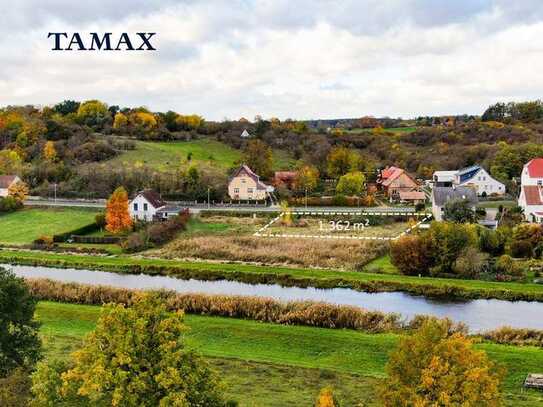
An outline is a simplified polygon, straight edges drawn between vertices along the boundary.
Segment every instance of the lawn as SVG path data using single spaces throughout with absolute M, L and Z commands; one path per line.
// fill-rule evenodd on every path
M 389 353 L 400 337 L 393 334 L 368 334 L 355 331 L 279 325 L 227 318 L 187 315 L 186 322 L 190 329 L 187 334 L 187 343 L 205 356 L 220 373 L 225 382 L 229 397 L 239 400 L 242 406 L 254 406 L 310 405 L 321 387 L 332 383 L 348 407 L 362 401 L 375 406 L 375 386 L 385 375 L 384 367 Z M 41 333 L 47 358 L 65 358 L 69 352 L 80 346 L 82 337 L 93 329 L 101 307 L 47 302 L 39 302 L 36 316 L 42 322 Z M 543 401 L 542 393 L 522 392 L 522 382 L 527 373 L 539 371 L 543 365 L 543 350 L 531 347 L 517 347 L 484 343 L 476 346 L 486 351 L 492 359 L 505 366 L 508 371 L 504 386 L 508 406 L 535 406 Z
M 192 153 L 190 163 L 198 166 L 213 167 L 224 171 L 232 166 L 240 160 L 242 154 L 240 150 L 237 150 L 221 142 L 211 139 L 201 139 L 192 141 L 158 142 L 136 141 L 136 148 L 125 152 L 109 161 L 108 164 L 130 166 L 148 166 L 162 171 L 180 166 L 181 163 L 188 164 L 187 160 L 189 153 Z M 277 169 L 285 168 L 289 168 L 294 161 L 285 151 L 274 151 L 274 164 Z
M 96 211 L 85 209 L 52 208 L 48 209 L 40 208 L 29 208 L 0 216 L 0 243 L 9 244 L 28 244 L 39 237 L 44 235 L 49 236 L 70 231 L 88 224 L 93 223 Z
M 249 264 L 234 264 L 213 262 L 173 260 L 124 256 L 111 257 L 96 257 L 68 254 L 29 252 L 4 249 L 0 251 L 0 262 L 18 264 L 30 264 L 68 267 L 140 273 L 142 268 L 153 267 L 153 273 L 160 273 L 163 266 L 163 274 L 183 276 L 189 274 L 195 279 L 195 273 L 202 272 L 208 277 L 251 282 L 263 276 L 268 283 L 276 281 L 280 282 L 290 280 L 294 283 L 299 279 L 300 285 L 319 286 L 346 286 L 359 283 L 372 283 L 375 290 L 378 282 L 394 284 L 394 291 L 408 291 L 421 286 L 459 288 L 473 294 L 473 298 L 502 298 L 504 293 L 510 299 L 512 294 L 518 298 L 527 298 L 532 295 L 539 296 L 543 294 L 543 284 L 508 282 L 493 282 L 477 280 L 468 280 L 410 276 L 364 272 L 357 272 L 312 268 L 298 268 L 279 266 L 264 266 Z

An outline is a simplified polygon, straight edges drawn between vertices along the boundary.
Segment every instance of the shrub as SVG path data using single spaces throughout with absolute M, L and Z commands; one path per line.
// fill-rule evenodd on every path
M 507 255 L 503 255 L 498 258 L 495 264 L 495 270 L 498 275 L 513 277 L 524 277 L 524 270 L 522 266 L 511 257 Z
M 432 264 L 431 252 L 427 239 L 420 235 L 406 235 L 391 243 L 390 249 L 391 261 L 399 270 L 402 274 L 409 275 L 427 275 Z
M 188 219 L 188 216 L 182 214 L 172 217 L 165 221 L 161 222 L 157 222 L 149 226 L 147 230 L 149 241 L 156 245 L 161 245 L 173 239 L 178 233 L 186 228 L 186 223 Z
M 145 249 L 148 247 L 147 242 L 146 234 L 143 232 L 134 232 L 127 237 L 121 244 L 121 248 L 128 253 L 132 253 L 140 251 Z
M 476 278 L 488 270 L 488 261 L 489 255 L 481 252 L 477 249 L 473 247 L 468 247 L 462 252 L 456 260 L 453 266 L 453 272 L 459 276 L 465 278 Z
M 0 213 L 4 212 L 5 213 L 13 212 L 19 209 L 23 206 L 22 202 L 18 200 L 11 196 L 6 196 L 8 197 L 0 197 Z
M 105 213 L 101 212 L 102 213 L 98 213 L 95 217 L 95 222 L 98 228 L 101 229 L 105 228 L 106 224 L 106 220 Z
M 520 240 L 511 242 L 510 247 L 510 252 L 513 257 L 518 258 L 530 258 L 533 253 L 533 248 L 532 243 L 528 240 Z

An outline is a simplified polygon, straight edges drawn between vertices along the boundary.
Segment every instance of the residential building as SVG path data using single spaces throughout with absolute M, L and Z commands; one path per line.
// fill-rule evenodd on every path
M 266 200 L 271 193 L 275 190 L 272 186 L 267 185 L 261 181 L 259 176 L 252 171 L 248 166 L 244 164 L 239 167 L 232 175 L 230 178 L 228 186 L 228 194 L 232 200 L 246 201 L 257 200 Z
M 244 129 L 240 136 L 242 138 L 250 138 L 251 136 L 249 132 L 248 133 L 247 129 Z
M 438 171 L 434 172 L 433 177 L 434 187 L 468 186 L 474 188 L 478 196 L 497 195 L 503 195 L 506 191 L 504 184 L 496 180 L 482 167 L 478 165 L 474 165 L 463 169 L 452 171 Z
M 386 168 L 381 171 L 380 176 L 377 183 L 390 199 L 400 199 L 400 192 L 406 192 L 420 189 L 419 185 L 415 179 L 404 170 L 397 167 L 392 166 Z
M 157 214 L 159 210 L 166 208 L 166 203 L 156 191 L 149 189 L 139 192 L 136 196 L 129 204 L 130 215 L 133 219 L 145 221 L 151 221 L 157 218 Z
M 399 194 L 399 198 L 400 202 L 405 203 L 407 203 L 415 205 L 425 203 L 426 199 L 426 194 L 422 191 L 413 190 L 411 191 L 400 191 Z
M 536 158 L 524 165 L 521 175 L 521 191 L 518 200 L 518 205 L 523 209 L 525 218 L 528 221 L 532 222 L 543 223 L 543 158 Z
M 8 196 L 8 191 L 10 187 L 18 182 L 22 181 L 21 180 L 18 176 L 14 175 L 0 175 L 0 197 L 4 197 Z
M 476 191 L 473 187 L 459 186 L 453 186 L 451 187 L 434 187 L 432 190 L 432 212 L 433 216 L 436 221 L 442 221 L 445 205 L 452 200 L 463 200 L 467 201 L 471 209 L 475 211 L 478 200 Z

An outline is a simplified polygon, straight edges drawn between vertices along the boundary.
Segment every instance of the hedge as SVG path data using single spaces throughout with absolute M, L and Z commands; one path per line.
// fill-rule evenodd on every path
M 71 235 L 85 235 L 96 231 L 100 229 L 96 222 L 91 223 L 78 228 L 61 234 L 53 235 L 53 242 L 58 243 L 65 242 L 73 236 Z

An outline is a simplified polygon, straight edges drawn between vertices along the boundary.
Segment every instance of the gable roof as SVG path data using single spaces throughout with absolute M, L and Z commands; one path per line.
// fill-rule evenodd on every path
M 480 170 L 482 168 L 478 165 L 471 165 L 473 166 L 466 167 L 462 169 L 458 170 L 457 174 L 459 175 L 463 175 L 469 173 Z
M 414 184 L 417 184 L 415 180 L 404 170 L 400 168 L 396 167 L 389 167 L 381 171 L 381 179 L 380 183 L 384 186 L 389 186 L 394 180 L 398 178 L 403 174 L 405 174 L 408 178 L 412 180 Z
M 261 181 L 260 182 L 259 176 L 250 169 L 247 165 L 243 164 L 237 169 L 236 169 L 230 178 L 230 181 L 235 178 L 239 176 L 241 173 L 245 173 L 248 177 L 252 178 L 255 182 L 258 190 L 267 190 L 268 186 Z
M 543 205 L 542 192 L 542 187 L 535 185 L 533 186 L 523 186 L 523 190 L 527 206 L 528 205 Z
M 0 188 L 5 189 L 9 188 L 13 182 L 17 180 L 18 178 L 18 176 L 14 175 L 0 175 Z
M 242 133 L 241 132 L 241 136 L 242 138 L 246 138 L 250 137 L 250 133 L 246 130 L 248 129 L 244 129 Z
M 526 165 L 528 171 L 528 175 L 532 178 L 543 178 L 543 158 L 535 158 L 528 162 Z
M 160 194 L 154 190 L 150 189 L 146 189 L 148 190 L 140 191 L 137 196 L 141 196 L 145 199 L 156 209 L 160 208 L 166 205 L 165 201 L 161 198 Z
M 444 206 L 448 201 L 456 199 L 465 200 L 470 204 L 475 205 L 478 201 L 477 195 L 475 189 L 468 187 L 458 186 L 456 187 L 434 187 L 432 191 L 433 201 L 436 206 Z

